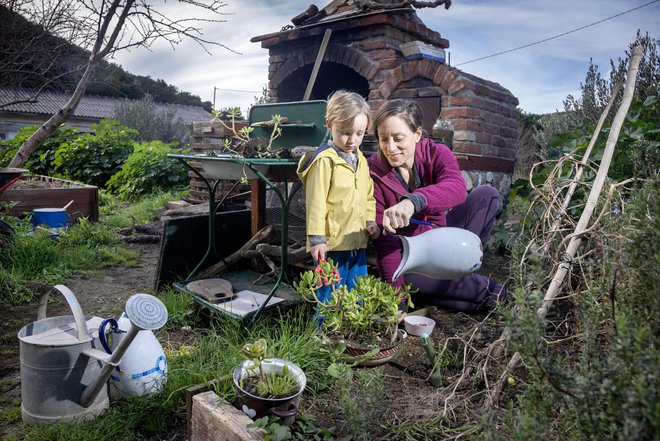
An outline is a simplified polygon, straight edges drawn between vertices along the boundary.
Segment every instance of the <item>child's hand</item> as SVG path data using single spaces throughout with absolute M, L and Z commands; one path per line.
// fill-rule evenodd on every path
M 380 235 L 380 229 L 378 225 L 374 223 L 366 226 L 367 235 L 373 240 L 376 240 Z
M 320 244 L 312 247 L 311 246 L 310 252 L 312 257 L 315 262 L 318 262 L 326 260 L 327 246 L 327 244 Z

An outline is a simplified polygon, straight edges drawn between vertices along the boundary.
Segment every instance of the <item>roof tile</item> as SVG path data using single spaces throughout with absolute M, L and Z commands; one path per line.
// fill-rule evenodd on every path
M 41 92 L 35 102 L 23 102 L 0 108 L 0 113 L 22 113 L 52 115 L 61 109 L 71 96 L 67 94 L 52 92 Z M 126 99 L 105 97 L 93 95 L 83 95 L 75 111 L 74 116 L 80 118 L 102 119 L 113 118 L 115 114 L 115 110 L 118 105 L 127 101 L 136 101 Z M 182 119 L 187 124 L 194 122 L 210 120 L 213 116 L 201 107 L 175 104 L 155 103 L 158 108 L 165 109 L 174 106 L 177 110 L 176 116 Z M 0 87 L 0 104 L 5 103 L 24 100 L 30 100 L 35 92 L 28 89 Z

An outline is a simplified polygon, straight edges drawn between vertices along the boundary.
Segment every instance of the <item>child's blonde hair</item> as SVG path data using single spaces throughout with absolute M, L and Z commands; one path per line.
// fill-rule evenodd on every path
M 356 117 L 360 114 L 366 114 L 369 126 L 371 122 L 370 106 L 363 97 L 356 93 L 343 90 L 338 90 L 331 94 L 328 99 L 325 120 L 336 126 L 341 130 L 347 130 L 351 128 Z

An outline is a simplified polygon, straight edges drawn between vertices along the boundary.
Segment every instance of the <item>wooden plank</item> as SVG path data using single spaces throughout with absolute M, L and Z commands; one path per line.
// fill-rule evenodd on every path
M 244 413 L 220 398 L 212 391 L 196 394 L 193 398 L 192 411 L 190 441 L 213 441 L 217 440 L 230 441 L 260 441 L 264 439 L 265 431 L 258 429 L 249 429 L 245 427 L 253 421 Z
M 252 237 L 265 226 L 266 210 L 266 205 L 265 200 L 266 190 L 265 183 L 261 180 L 250 181 L 251 187 L 251 204 L 252 208 L 251 227 L 251 231 Z
M 186 388 L 185 393 L 186 404 L 187 426 L 187 430 L 188 438 L 190 438 L 192 431 L 192 421 L 193 399 L 194 396 L 201 393 L 208 392 L 211 388 L 211 383 L 209 382 L 204 383 L 193 386 Z
M 304 94 L 303 101 L 308 101 L 312 91 L 321 64 L 332 32 L 333 31 L 329 28 L 325 30 L 324 35 L 313 69 Z
M 192 137 L 221 137 L 225 136 L 225 128 L 220 121 L 207 121 L 203 122 L 199 122 L 193 123 L 192 128 Z
M 224 122 L 215 120 L 217 121 L 193 122 L 191 134 L 193 138 L 222 138 L 232 136 L 236 133 L 232 129 L 232 125 L 231 121 L 226 121 Z M 233 124 L 236 131 L 240 131 L 243 127 L 247 126 L 247 122 L 243 121 L 237 121 Z
M 10 215 L 19 216 L 25 213 L 31 213 L 34 209 L 41 208 L 61 208 L 72 200 L 75 202 L 69 206 L 67 210 L 71 215 L 73 220 L 83 217 L 87 218 L 91 221 L 98 221 L 98 188 L 93 186 L 76 186 L 78 187 L 58 188 L 10 188 L 4 191 L 0 197 L 0 201 L 11 201 L 16 203 L 9 211 Z

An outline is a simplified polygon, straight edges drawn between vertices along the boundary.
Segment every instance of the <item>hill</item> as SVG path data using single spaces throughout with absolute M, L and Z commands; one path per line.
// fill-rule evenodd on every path
M 37 89 L 45 85 L 44 90 L 66 93 L 72 91 L 82 75 L 89 53 L 85 50 L 45 31 L 43 27 L 30 22 L 20 15 L 0 5 L 0 86 Z M 93 78 L 86 90 L 87 94 L 119 98 L 142 99 L 148 94 L 157 102 L 204 107 L 208 111 L 212 111 L 212 103 L 202 101 L 198 96 L 182 91 L 160 79 L 131 74 L 115 64 L 103 60 L 94 73 Z

